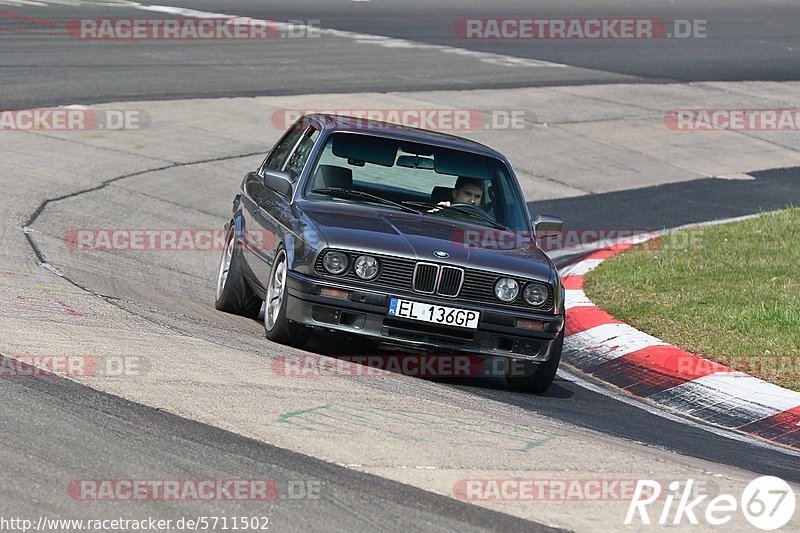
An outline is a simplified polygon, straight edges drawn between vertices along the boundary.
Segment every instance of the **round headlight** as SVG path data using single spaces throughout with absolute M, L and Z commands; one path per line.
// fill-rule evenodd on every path
M 349 263 L 348 257 L 345 253 L 336 251 L 331 251 L 326 253 L 323 259 L 323 266 L 328 273 L 338 275 L 343 273 L 347 270 Z
M 529 283 L 525 288 L 523 292 L 523 298 L 527 304 L 537 307 L 542 305 L 547 301 L 548 295 L 548 291 L 546 287 L 542 285 L 534 283 Z
M 363 255 L 357 258 L 355 262 L 355 272 L 358 277 L 364 280 L 372 280 L 378 275 L 379 269 L 379 264 L 377 259 L 371 256 Z
M 500 300 L 504 302 L 511 302 L 515 300 L 519 293 L 519 285 L 514 279 L 508 278 L 500 278 L 496 283 L 494 288 L 495 296 Z

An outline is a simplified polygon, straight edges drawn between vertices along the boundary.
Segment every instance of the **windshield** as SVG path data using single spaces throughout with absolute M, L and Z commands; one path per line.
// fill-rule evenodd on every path
M 328 139 L 312 170 L 305 192 L 309 198 L 328 198 L 334 201 L 358 203 L 375 203 L 391 208 L 413 207 L 423 214 L 443 217 L 479 225 L 499 227 L 520 231 L 528 230 L 524 207 L 513 178 L 505 164 L 498 159 L 469 152 L 438 147 L 365 134 L 334 133 Z

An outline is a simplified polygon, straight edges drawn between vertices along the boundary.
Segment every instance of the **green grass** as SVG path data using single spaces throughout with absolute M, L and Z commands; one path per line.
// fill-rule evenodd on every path
M 788 388 L 800 391 L 800 209 L 793 208 L 745 221 L 677 232 L 635 247 L 607 260 L 585 277 L 585 292 L 595 303 L 616 317 L 643 331 L 686 350 Z

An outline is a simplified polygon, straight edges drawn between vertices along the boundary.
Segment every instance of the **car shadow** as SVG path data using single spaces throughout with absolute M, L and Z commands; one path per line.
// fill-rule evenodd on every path
M 359 356 L 376 356 L 380 358 L 393 358 L 412 357 L 416 355 L 423 357 L 437 357 L 436 353 L 410 353 L 399 350 L 392 351 L 379 349 L 373 344 L 357 336 L 322 330 L 317 330 L 303 349 L 319 355 L 351 361 L 351 358 Z M 482 361 L 483 366 L 490 375 L 481 377 L 469 376 L 423 376 L 405 373 L 398 368 L 387 365 L 384 369 L 388 371 L 449 386 L 468 389 L 481 396 L 480 390 L 509 392 L 529 396 L 528 393 L 516 391 L 509 388 L 504 378 L 493 371 L 491 360 L 502 360 L 507 358 L 500 357 L 490 358 L 488 363 L 484 356 L 474 356 L 465 353 L 456 355 L 444 354 L 440 357 L 466 358 L 470 364 Z M 543 394 L 537 396 L 545 398 L 566 399 L 572 396 L 574 392 L 563 386 L 567 381 L 557 377 L 553 385 Z M 385 363 L 387 359 L 381 359 Z

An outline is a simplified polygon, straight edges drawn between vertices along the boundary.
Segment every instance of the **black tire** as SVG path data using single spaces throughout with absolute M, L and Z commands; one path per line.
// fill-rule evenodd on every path
M 217 310 L 250 318 L 258 318 L 263 301 L 255 294 L 243 275 L 241 252 L 236 244 L 235 233 L 235 226 L 231 226 L 226 236 L 225 247 L 222 253 L 218 275 L 215 306 Z M 226 258 L 228 259 L 228 268 L 227 275 L 224 280 L 222 279 Z
M 286 253 L 282 244 L 277 251 L 267 285 L 265 314 L 264 319 L 265 336 L 271 341 L 299 348 L 306 344 L 312 332 L 311 328 L 306 325 L 287 320 L 287 292 L 286 273 L 288 269 Z M 279 275 L 283 278 L 279 284 L 281 289 L 277 290 L 276 279 Z M 280 302 L 276 302 L 276 298 L 280 298 Z M 278 305 L 271 306 L 271 302 Z
M 544 393 L 552 384 L 555 379 L 563 348 L 564 334 L 564 328 L 561 332 L 550 348 L 551 353 L 549 361 L 539 364 L 533 363 L 525 363 L 525 376 L 507 376 L 506 381 L 509 388 L 519 391 L 540 394 Z

